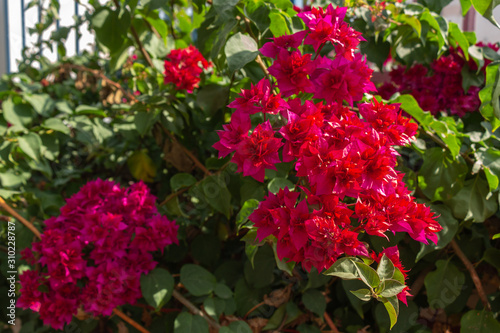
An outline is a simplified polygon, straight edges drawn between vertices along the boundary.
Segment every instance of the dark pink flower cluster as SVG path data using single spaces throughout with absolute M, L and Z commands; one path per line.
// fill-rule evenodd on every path
M 479 92 L 481 88 L 477 86 L 470 86 L 467 92 L 464 91 L 462 83 L 464 79 L 462 75 L 462 69 L 467 66 L 472 71 L 477 71 L 477 66 L 473 60 L 467 62 L 464 58 L 462 51 L 458 50 L 452 49 L 449 55 L 441 57 L 431 63 L 431 70 L 421 64 L 415 64 L 408 68 L 402 66 L 398 66 L 390 72 L 391 81 L 383 84 L 379 89 L 379 94 L 385 99 L 389 99 L 394 93 L 398 92 L 406 94 L 411 94 L 417 101 L 422 109 L 431 112 L 434 116 L 443 111 L 462 117 L 467 113 L 477 111 L 480 105 Z
M 221 157 L 234 153 L 232 159 L 244 176 L 251 176 L 262 182 L 265 177 L 265 169 L 275 169 L 275 164 L 281 162 L 294 162 L 296 175 L 299 179 L 295 190 L 283 189 L 276 194 L 270 193 L 249 218 L 256 228 L 259 241 L 271 235 L 276 236 L 278 257 L 299 263 L 308 271 L 314 266 L 320 271 L 331 266 L 341 255 L 370 255 L 365 243 L 358 239 L 361 233 L 385 237 L 388 232 L 406 232 L 420 242 L 437 241 L 436 232 L 442 230 L 429 208 L 416 202 L 402 181 L 403 175 L 395 170 L 397 153 L 393 146 L 408 144 L 414 137 L 418 126 L 402 115 L 398 105 L 388 105 L 374 100 L 370 103 L 359 103 L 357 112 L 345 105 L 352 105 L 363 98 L 364 93 L 375 90 L 370 81 L 372 72 L 358 53 L 347 57 L 360 40 L 357 33 L 350 33 L 357 41 L 343 41 L 342 52 L 338 51 L 334 59 L 310 54 L 302 54 L 299 49 L 303 42 L 313 44 L 318 52 L 322 47 L 322 43 L 333 42 L 337 47 L 341 42 L 342 31 L 353 30 L 342 20 L 346 10 L 329 5 L 326 10 L 318 9 L 300 13 L 309 30 L 289 36 L 277 37 L 260 49 L 262 55 L 275 59 L 269 70 L 276 80 L 275 86 L 265 78 L 249 90 L 245 90 L 229 106 L 235 109 L 230 122 L 218 133 L 221 140 L 214 145 Z M 261 111 L 267 119 L 252 130 L 251 115 Z M 328 32 L 320 39 L 318 30 L 324 28 Z M 278 88 L 280 93 L 273 92 Z
M 60 216 L 51 218 L 45 221 L 46 227 L 39 242 L 33 244 L 33 252 L 28 248 L 22 255 L 32 264 L 39 264 L 40 270 L 27 270 L 20 276 L 21 292 L 17 305 L 22 308 L 29 308 L 38 312 L 45 324 L 61 330 L 65 323 L 69 323 L 79 308 L 93 315 L 110 315 L 115 307 L 125 304 L 132 304 L 141 297 L 140 276 L 152 270 L 156 264 L 150 252 L 162 250 L 169 244 L 177 243 L 177 225 L 158 213 L 155 203 L 155 198 L 144 183 L 137 183 L 126 189 L 113 182 L 98 179 L 83 186 L 79 192 L 72 196 L 62 208 Z
M 206 60 L 196 47 L 192 46 L 182 49 L 174 49 L 167 55 L 167 59 L 164 63 L 164 84 L 172 83 L 177 90 L 186 90 L 190 93 L 196 88 L 197 88 L 200 81 L 200 75 L 204 69 L 207 69 L 213 65 Z

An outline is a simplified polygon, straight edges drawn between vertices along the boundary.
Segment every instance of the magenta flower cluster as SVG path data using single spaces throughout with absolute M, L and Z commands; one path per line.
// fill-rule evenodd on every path
M 127 188 L 122 188 L 115 182 L 98 179 L 85 184 L 61 209 L 61 214 L 45 221 L 46 227 L 39 242 L 33 244 L 33 252 L 29 248 L 22 254 L 28 262 L 37 266 L 39 270 L 29 270 L 20 275 L 21 293 L 17 306 L 38 311 L 44 324 L 60 329 L 72 320 L 72 316 L 80 309 L 93 315 L 110 315 L 115 307 L 126 304 L 132 304 L 141 297 L 140 276 L 152 270 L 156 265 L 151 252 L 165 249 L 168 244 L 177 243 L 177 225 L 158 213 L 155 203 L 155 198 L 144 183 L 137 183 Z
M 397 105 L 388 105 L 374 100 L 370 103 L 357 103 L 357 110 L 351 107 L 363 98 L 364 94 L 376 90 L 370 80 L 372 71 L 355 51 L 361 37 L 344 20 L 346 8 L 334 8 L 330 4 L 325 10 L 313 8 L 309 11 L 298 14 L 305 22 L 307 30 L 276 38 L 259 49 L 264 56 L 274 59 L 269 71 L 277 83 L 263 79 L 256 85 L 243 92 L 228 106 L 235 109 L 230 121 L 219 134 L 220 140 L 214 146 L 222 157 L 234 153 L 231 161 L 237 164 L 238 171 L 259 181 L 264 181 L 266 168 L 276 170 L 276 163 L 293 161 L 298 181 L 295 190 L 282 189 L 276 194 L 270 193 L 249 218 L 257 229 L 257 237 L 260 241 L 271 235 L 276 236 L 278 258 L 300 263 L 308 271 L 314 266 L 320 271 L 331 266 L 341 255 L 374 256 L 359 238 L 362 233 L 383 237 L 389 232 L 407 232 L 413 239 L 426 243 L 430 240 L 437 243 L 436 232 L 442 229 L 429 208 L 416 202 L 403 182 L 403 174 L 395 170 L 397 154 L 394 146 L 410 144 L 417 130 L 417 125 L 404 116 Z M 317 54 L 327 43 L 333 43 L 336 55 L 333 59 Z M 265 121 L 252 129 L 252 115 L 263 112 Z M 303 54 L 300 50 L 302 44 L 312 45 L 316 55 Z M 399 296 L 404 301 L 407 290 Z
M 398 92 L 402 94 L 411 94 L 417 101 L 422 109 L 436 115 L 443 112 L 460 117 L 464 116 L 468 113 L 478 111 L 481 103 L 479 96 L 480 86 L 471 85 L 466 92 L 463 87 L 463 82 L 469 78 L 463 76 L 464 69 L 473 73 L 478 72 L 478 66 L 471 57 L 467 62 L 461 49 L 455 49 L 451 48 L 448 55 L 440 57 L 432 62 L 429 68 L 421 64 L 414 64 L 408 67 L 402 66 L 398 66 L 390 72 L 391 81 L 384 83 L 379 89 L 379 94 L 385 99 L 389 99 L 394 93 Z M 486 46 L 497 52 L 499 47 L 494 44 L 489 44 Z M 485 63 L 481 69 L 484 73 L 486 67 L 491 61 L 485 58 Z M 485 46 L 480 42 L 476 46 Z

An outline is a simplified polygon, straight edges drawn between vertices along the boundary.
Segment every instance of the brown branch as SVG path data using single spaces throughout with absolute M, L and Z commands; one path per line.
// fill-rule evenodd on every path
M 162 39 L 161 35 L 160 34 L 149 22 L 146 18 L 143 18 L 143 20 L 148 27 L 158 38 Z
M 413 283 L 410 288 L 410 293 L 413 295 L 409 297 L 410 300 L 414 298 L 420 291 L 423 288 L 425 279 L 428 273 L 432 271 L 432 268 L 433 267 L 429 266 L 420 272 L 420 273 Z
M 155 68 L 149 55 L 142 44 L 138 35 L 134 27 L 131 25 L 130 29 L 133 36 L 137 44 L 140 51 L 144 57 L 149 66 L 154 69 Z
M 132 23 L 130 26 L 130 30 L 135 41 L 139 49 L 149 66 L 154 69 L 155 68 L 149 55 L 145 49 Z M 119 4 L 118 0 L 113 0 L 114 3 L 117 8 L 120 8 L 120 4 Z
M 328 324 L 334 333 L 340 333 L 338 329 L 331 318 L 325 310 L 324 316 L 325 320 Z
M 188 300 L 180 293 L 176 290 L 174 288 L 173 293 L 173 297 L 176 299 L 185 306 L 187 307 L 190 312 L 196 315 L 198 315 L 204 318 L 208 323 L 211 326 L 217 330 L 217 332 L 219 331 L 221 327 L 218 323 L 214 321 L 212 317 L 209 316 L 199 309 Z
M 204 172 L 204 174 L 208 176 L 212 174 L 211 173 L 194 155 L 194 154 L 181 144 L 180 144 L 175 136 L 171 133 L 162 125 L 161 126 L 162 128 L 165 133 L 169 136 L 172 141 L 177 143 L 188 157 L 189 157 L 198 168 Z
M 479 296 L 483 304 L 485 310 L 491 311 L 491 306 L 488 301 L 487 296 L 484 290 L 479 277 L 473 265 L 472 264 L 460 248 L 454 239 L 450 243 L 454 251 L 463 263 L 469 272 L 473 281 L 475 285 Z
M 181 194 L 187 191 L 190 187 L 187 187 L 180 190 L 173 193 L 172 193 L 164 199 L 165 200 L 160 203 L 160 206 L 162 206 L 164 205 L 171 200 Z
M 248 310 L 246 314 L 244 315 L 243 320 L 246 320 L 249 315 L 258 308 L 263 305 L 267 303 L 264 301 L 262 302 L 261 302 L 257 304 L 249 310 Z
M 41 239 L 41 235 L 38 229 L 30 222 L 20 215 L 6 203 L 2 197 L 0 197 L 0 208 L 7 212 L 18 220 L 37 236 L 37 238 Z
M 114 315 L 115 314 L 128 323 L 136 329 L 142 333 L 151 333 L 143 327 L 131 318 L 117 308 L 116 308 L 114 309 L 113 310 Z
M 129 100 L 134 102 L 138 102 L 137 98 L 131 93 L 124 88 L 118 83 L 110 79 L 105 75 L 103 74 L 101 70 L 89 68 L 81 65 L 69 64 L 70 63 L 65 63 L 60 65 L 61 68 L 65 68 L 78 70 L 81 71 L 88 72 L 104 81 L 111 86 L 121 91 Z

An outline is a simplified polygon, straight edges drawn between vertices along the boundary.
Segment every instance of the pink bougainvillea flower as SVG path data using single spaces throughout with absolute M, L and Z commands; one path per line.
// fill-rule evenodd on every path
M 291 176 L 299 179 L 293 191 L 285 187 L 275 194 L 269 193 L 249 217 L 257 229 L 257 238 L 261 241 L 269 237 L 276 240 L 276 252 L 279 259 L 299 263 L 308 271 L 314 266 L 319 272 L 329 267 L 341 256 L 370 256 L 367 245 L 360 240 L 360 235 L 364 233 L 374 236 L 388 238 L 388 233 L 405 232 L 420 243 L 437 242 L 437 234 L 441 229 L 429 207 L 416 202 L 402 181 L 403 175 L 395 170 L 398 154 L 394 146 L 409 144 L 416 134 L 417 125 L 404 115 L 397 104 L 390 105 L 374 100 L 369 103 L 358 103 L 359 112 L 349 107 L 362 100 L 365 94 L 376 90 L 370 79 L 373 71 L 366 65 L 366 59 L 354 52 L 362 36 L 343 21 L 347 8 L 335 8 L 330 4 L 326 9 L 314 8 L 299 13 L 307 28 L 306 32 L 275 38 L 261 48 L 262 55 L 274 58 L 268 72 L 276 79 L 265 79 L 245 90 L 229 106 L 235 109 L 230 122 L 219 134 L 220 140 L 214 146 L 222 157 L 234 152 L 232 160 L 237 166 L 237 171 L 261 181 L 265 179 L 265 169 L 275 169 L 280 160 L 293 163 L 295 171 Z M 397 84 L 413 88 L 426 86 L 418 92 L 423 96 L 438 83 L 418 76 L 427 73 L 427 67 L 416 66 L 408 72 L 397 68 L 392 74 L 393 84 L 384 89 L 388 95 L 398 90 Z M 435 66 L 455 84 L 459 84 L 454 63 L 459 63 L 455 56 Z M 389 248 L 384 252 L 405 275 L 396 248 Z M 327 43 L 332 43 L 335 48 L 331 58 L 320 56 L 317 52 Z M 303 54 L 298 49 L 303 42 L 312 46 L 317 54 Z M 406 287 L 398 296 L 404 303 L 409 293 Z M 461 105 L 471 105 L 475 101 L 464 98 Z M 443 98 L 439 97 L 427 102 L 442 103 Z M 444 95 L 451 99 L 452 91 L 445 90 Z M 249 123 L 259 123 L 252 132 Z M 458 105 L 453 112 L 462 112 Z M 416 79 L 407 81 L 408 76 Z M 280 94 L 272 91 L 277 88 Z
M 115 307 L 133 303 L 141 297 L 140 276 L 152 270 L 157 265 L 150 252 L 162 250 L 169 244 L 177 243 L 177 225 L 158 213 L 155 203 L 156 199 L 144 183 L 137 183 L 127 188 L 121 188 L 117 183 L 97 179 L 86 184 L 61 207 L 61 214 L 45 221 L 46 227 L 39 242 L 33 243 L 33 251 L 24 251 L 23 256 L 30 262 L 39 264 L 41 270 L 27 270 L 20 275 L 21 293 L 16 306 L 38 311 L 44 323 L 56 329 L 61 329 L 72 320 L 79 308 L 96 316 L 103 315 L 110 315 Z
M 177 90 L 187 90 L 188 93 L 192 93 L 193 90 L 198 87 L 198 83 L 200 82 L 200 75 L 204 69 L 207 69 L 212 66 L 195 47 L 192 45 L 184 49 L 175 49 L 170 52 L 164 63 L 164 84 L 172 83 Z
M 264 182 L 265 173 L 265 169 L 269 169 L 276 170 L 275 164 L 280 162 L 278 150 L 283 144 L 281 140 L 274 137 L 274 132 L 269 121 L 257 126 L 249 137 L 245 138 L 238 146 L 235 154 L 231 160 L 238 165 L 238 172 L 243 172 L 243 176 L 251 176 L 260 182 Z
M 306 35 L 306 31 L 300 31 L 296 33 L 291 35 L 285 35 L 280 37 L 276 37 L 272 38 L 273 42 L 269 42 L 264 44 L 262 48 L 258 50 L 266 57 L 272 58 L 276 58 L 282 49 L 287 50 L 290 48 L 298 48 L 302 43 Z

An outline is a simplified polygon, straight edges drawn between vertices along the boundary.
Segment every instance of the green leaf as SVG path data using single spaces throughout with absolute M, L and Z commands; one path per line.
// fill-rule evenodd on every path
M 241 0 L 214 0 L 212 5 L 221 18 L 225 20 L 234 17 L 233 12 L 236 6 L 240 1 Z
M 165 42 L 168 34 L 168 27 L 164 20 L 160 19 L 162 18 L 156 17 L 146 16 L 145 18 L 158 33 Z
M 323 272 L 324 275 L 335 276 L 348 280 L 355 279 L 359 279 L 360 277 L 357 269 L 354 263 L 350 257 L 344 257 L 346 258 L 341 258 L 336 261 L 330 268 Z
M 10 98 L 2 102 L 3 116 L 8 123 L 22 127 L 28 127 L 31 123 L 35 115 L 32 108 L 27 104 L 14 104 Z
M 263 329 L 264 331 L 269 330 L 274 330 L 278 328 L 280 326 L 284 319 L 286 314 L 286 304 L 282 304 L 278 309 L 277 308 L 269 319 L 266 325 Z
M 45 120 L 41 127 L 43 127 L 47 129 L 51 129 L 68 135 L 70 134 L 70 129 L 65 125 L 64 124 L 62 120 L 57 118 L 50 118 L 46 120 Z
M 151 128 L 157 120 L 157 118 L 158 114 L 156 112 L 152 111 L 149 111 L 145 112 L 137 112 L 134 117 L 134 122 L 136 129 L 141 136 L 143 136 L 150 132 Z
M 411 26 L 417 34 L 417 35 L 420 39 L 422 28 L 421 24 L 417 17 L 407 15 L 403 14 L 398 19 L 407 24 Z
M 426 288 L 428 303 L 432 309 L 444 308 L 448 305 L 453 303 L 460 294 L 465 281 L 465 275 L 449 260 L 438 260 L 436 263 L 436 269 L 426 275 L 424 282 Z
M 491 248 L 486 249 L 486 251 L 484 252 L 482 260 L 483 260 L 490 264 L 498 270 L 500 271 L 500 249 L 495 248 L 491 247 Z
M 257 57 L 258 53 L 258 47 L 256 42 L 250 37 L 239 32 L 229 38 L 226 44 L 225 49 L 225 54 L 227 59 L 230 73 L 242 68 L 248 63 L 252 61 Z
M 191 253 L 194 259 L 200 263 L 207 266 L 211 266 L 215 264 L 220 258 L 221 245 L 220 239 L 216 235 L 210 234 L 198 234 L 191 243 Z M 208 248 L 211 251 L 207 251 Z
M 87 105 L 80 105 L 75 109 L 75 113 L 78 115 L 94 115 L 104 117 L 108 116 L 107 115 L 104 111 L 99 108 Z
M 231 195 L 228 189 L 224 180 L 223 176 L 219 174 L 207 177 L 200 183 L 197 187 L 201 192 L 206 202 L 212 207 L 223 214 L 228 218 L 230 217 L 231 209 Z
M 294 189 L 294 185 L 290 180 L 283 178 L 279 178 L 279 177 L 271 180 L 268 185 L 268 189 L 271 193 L 275 194 L 279 192 L 280 189 L 285 189 L 283 188 L 288 187 L 289 191 Z
M 413 96 L 404 94 L 406 95 L 401 95 L 394 99 L 389 102 L 394 103 L 400 103 L 401 105 L 400 107 L 410 115 L 420 124 L 424 126 L 428 126 L 434 121 L 434 117 L 430 113 L 422 110 Z
M 224 310 L 225 306 L 225 301 L 219 298 L 215 297 L 206 297 L 203 303 L 203 307 L 207 314 L 211 316 L 214 320 L 218 322 L 218 319 Z
M 110 50 L 111 53 L 118 51 L 124 42 L 131 23 L 130 13 L 126 10 L 119 11 L 114 11 L 107 7 L 101 7 L 93 14 L 90 22 L 96 34 L 97 40 L 103 45 Z
M 192 264 L 186 264 L 181 267 L 180 273 L 180 281 L 192 295 L 196 296 L 200 296 L 207 295 L 215 289 L 217 281 L 214 275 L 205 269 L 200 266 Z
M 467 165 L 461 156 L 455 159 L 451 156 L 450 152 L 444 149 L 437 147 L 426 150 L 423 157 L 424 162 L 419 172 L 418 179 L 418 184 L 424 194 L 432 201 L 441 201 L 450 199 L 462 189 L 468 169 Z
M 30 95 L 28 94 L 24 94 L 24 99 L 33 106 L 33 107 L 38 114 L 46 117 L 50 116 L 50 114 L 54 109 L 55 105 L 55 101 L 47 94 L 36 94 Z
M 450 27 L 449 32 L 450 36 L 456 41 L 464 53 L 466 60 L 469 60 L 469 52 L 468 54 L 469 43 L 466 37 L 455 22 L 450 22 L 449 27 Z
M 420 243 L 420 250 L 416 257 L 415 262 L 417 262 L 427 254 L 440 249 L 444 248 L 454 237 L 458 229 L 459 224 L 458 220 L 454 218 L 451 212 L 450 208 L 444 205 L 431 205 L 432 210 L 436 212 L 439 216 L 437 219 L 439 223 L 443 229 L 437 233 L 438 239 L 437 245 L 431 242 L 428 244 Z
M 485 85 L 481 91 L 479 92 L 479 96 L 482 103 L 480 109 L 482 115 L 491 122 L 493 123 L 493 131 L 500 126 L 498 119 L 500 119 L 500 73 L 500 65 L 497 61 L 489 64 L 486 68 L 486 80 Z
M 244 202 L 244 203 L 241 209 L 238 213 L 236 217 L 235 223 L 238 228 L 239 229 L 244 226 L 244 225 L 248 220 L 248 218 L 258 206 L 259 205 L 259 201 L 255 199 L 249 199 Z
M 228 326 L 222 326 L 219 332 L 220 333 L 252 333 L 252 330 L 248 324 L 244 321 L 238 320 L 240 321 L 235 321 L 231 322 Z M 225 314 L 227 315 L 226 311 Z
M 500 323 L 494 318 L 493 313 L 485 310 L 480 311 L 476 310 L 472 310 L 463 315 L 460 322 L 461 328 L 460 333 L 485 333 L 500 332 Z
M 440 51 L 443 47 L 445 43 L 445 39 L 441 30 L 441 27 L 435 17 L 430 13 L 428 9 L 425 9 L 420 18 L 420 21 L 424 21 L 428 23 L 429 23 L 430 27 L 434 29 L 436 32 L 436 36 L 438 40 L 438 45 Z
M 149 10 L 150 11 L 161 8 L 162 7 L 166 5 L 168 0 L 141 0 L 141 4 L 145 7 L 147 6 Z
M 193 185 L 197 182 L 196 178 L 192 175 L 187 173 L 176 173 L 170 180 L 170 185 L 173 191 L 177 191 L 182 188 L 187 187 L 189 187 Z
M 247 2 L 244 9 L 246 15 L 252 22 L 256 24 L 257 28 L 263 33 L 268 29 L 271 23 L 269 16 L 270 15 L 270 11 L 269 7 L 264 1 L 260 0 L 253 0 Z
M 217 283 L 215 288 L 214 291 L 217 296 L 223 299 L 228 299 L 232 297 L 233 295 L 233 293 L 229 287 L 222 283 Z
M 462 16 L 465 16 L 469 10 L 472 5 L 472 4 L 471 0 L 460 0 L 461 7 L 462 11 Z
M 463 188 L 451 199 L 445 203 L 452 209 L 452 210 L 455 217 L 466 220 L 472 220 L 475 222 L 482 222 L 497 212 L 498 206 L 496 198 L 492 196 L 488 196 L 489 192 L 489 187 L 486 181 L 481 178 L 479 173 L 475 178 L 466 181 Z
M 366 302 L 370 300 L 372 295 L 370 290 L 368 289 L 360 289 L 353 291 L 349 291 L 359 299 Z
M 363 263 L 358 262 L 354 262 L 355 266 L 358 271 L 359 276 L 364 283 L 369 286 L 373 288 L 376 288 L 380 283 L 380 278 L 375 270 L 371 267 Z
M 321 292 L 316 289 L 308 289 L 302 296 L 302 301 L 307 309 L 314 313 L 319 317 L 323 317 L 323 315 L 326 310 L 326 303 L 325 296 Z
M 493 9 L 499 5 L 500 1 L 496 0 L 471 0 L 472 4 L 477 11 L 484 17 L 497 27 L 500 28 L 500 25 L 496 20 L 493 14 Z
M 476 151 L 475 156 L 477 160 L 481 162 L 485 170 L 488 182 L 490 186 L 490 190 L 493 191 L 497 189 L 500 176 L 500 151 L 492 147 L 487 148 L 481 147 Z
M 174 288 L 174 279 L 168 271 L 164 269 L 160 268 L 155 268 L 147 275 L 141 276 L 141 291 L 143 296 L 149 305 L 153 306 L 157 311 L 165 304 L 169 301 L 172 295 Z
M 37 161 L 40 159 L 41 153 L 42 140 L 38 134 L 31 132 L 19 138 L 18 139 L 19 146 L 24 153 L 34 160 Z
M 392 330 L 392 328 L 396 323 L 399 310 L 399 305 L 398 300 L 396 296 L 394 296 L 384 300 L 381 299 L 385 308 L 387 311 L 389 315 L 390 319 L 390 327 Z
M 280 10 L 273 9 L 269 15 L 270 23 L 270 29 L 272 33 L 275 37 L 279 37 L 281 36 L 290 34 L 285 17 L 283 15 Z
M 384 254 L 383 255 L 377 268 L 377 273 L 381 279 L 390 279 L 393 277 L 395 269 L 394 265 L 390 259 Z
M 402 283 L 398 281 L 390 279 L 384 281 L 384 287 L 378 294 L 383 297 L 389 298 L 390 297 L 395 296 L 401 292 L 406 286 Z
M 344 292 L 349 301 L 349 302 L 360 318 L 364 318 L 364 312 L 363 307 L 364 301 L 360 300 L 357 296 L 347 291 L 354 290 L 364 289 L 365 285 L 361 280 L 341 280 L 341 284 L 338 288 Z
M 245 264 L 244 271 L 244 275 L 247 283 L 255 288 L 262 288 L 270 285 L 274 280 L 274 270 L 276 267 L 274 255 L 272 248 L 267 245 L 259 247 L 257 252 L 255 255 L 253 268 L 249 260 Z
M 207 323 L 205 319 L 200 316 L 191 314 L 187 312 L 181 312 L 175 320 L 174 325 L 174 333 L 190 333 L 194 332 L 199 333 L 209 333 L 209 328 Z
M 196 101 L 199 107 L 208 115 L 213 116 L 217 111 L 221 109 L 225 106 L 228 99 L 228 95 L 229 91 L 228 87 L 218 85 L 214 84 L 209 84 L 211 85 L 206 85 L 201 88 L 196 95 Z

